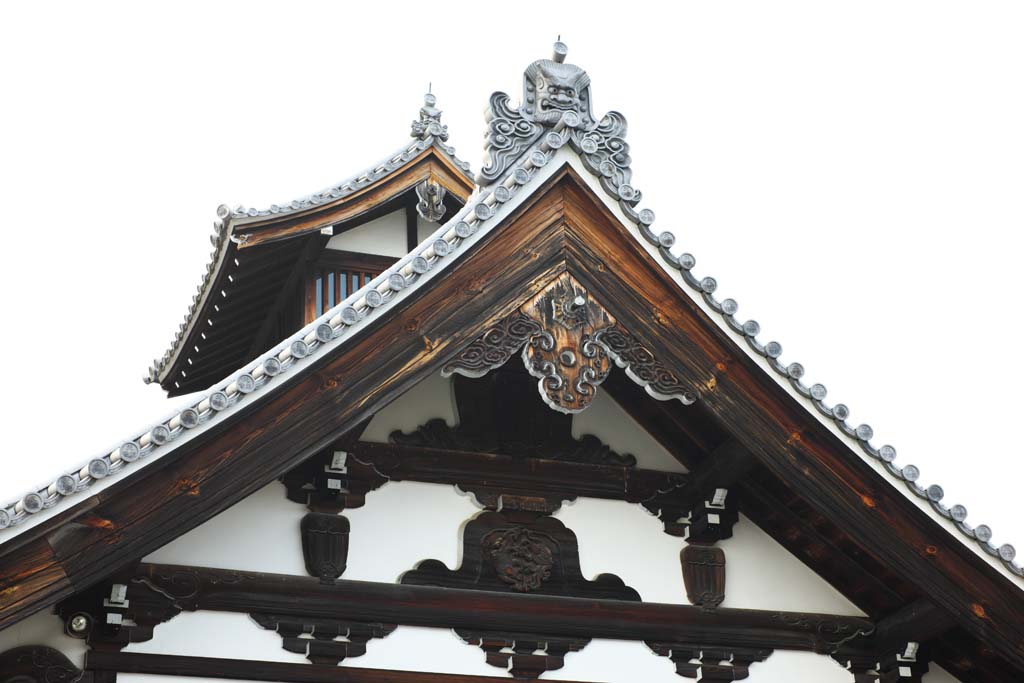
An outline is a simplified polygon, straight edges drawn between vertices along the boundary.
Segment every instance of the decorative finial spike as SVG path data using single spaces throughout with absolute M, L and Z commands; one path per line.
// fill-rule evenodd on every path
M 411 131 L 411 136 L 423 140 L 433 136 L 443 142 L 448 140 L 447 126 L 441 124 L 441 111 L 436 108 L 436 97 L 432 93 L 432 81 L 428 86 L 428 91 L 424 96 L 424 104 L 419 113 L 419 119 L 412 122 Z
M 553 61 L 559 63 L 563 63 L 567 55 L 568 49 L 567 45 L 561 41 L 559 35 L 559 39 L 554 43 Z

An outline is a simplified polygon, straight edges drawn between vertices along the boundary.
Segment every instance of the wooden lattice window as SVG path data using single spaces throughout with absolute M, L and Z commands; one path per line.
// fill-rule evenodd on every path
M 397 260 L 391 257 L 333 250 L 326 250 L 307 275 L 305 303 L 305 322 L 309 323 L 344 300 L 371 280 Z

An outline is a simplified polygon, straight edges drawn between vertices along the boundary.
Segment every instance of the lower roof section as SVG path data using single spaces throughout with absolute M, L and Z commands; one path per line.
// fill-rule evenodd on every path
M 757 353 L 755 326 L 714 323 L 729 307 L 709 301 L 714 281 L 692 279 L 707 298 L 688 293 L 690 260 L 672 255 L 666 248 L 670 239 L 650 233 L 651 214 L 638 213 L 639 241 L 625 207 L 590 186 L 589 171 L 571 151 L 539 148 L 516 178 L 484 193 L 409 256 L 317 321 L 234 375 L 197 403 L 100 459 L 95 471 L 126 469 L 144 452 L 151 462 L 46 525 L 30 529 L 0 547 L 5 563 L 19 550 L 18 568 L 0 606 L 3 625 L 97 580 L 110 566 L 136 559 L 247 495 L 339 436 L 437 368 L 494 321 L 519 306 L 568 268 L 627 327 L 659 353 L 658 357 L 698 376 L 702 386 L 699 401 L 772 472 L 830 518 L 841 520 L 853 540 L 954 614 L 971 637 L 985 638 L 992 647 L 1024 670 L 1018 644 L 1024 640 L 1024 604 L 1019 578 L 1000 560 L 958 541 L 928 504 L 886 482 L 891 473 L 850 448 L 852 437 L 868 443 L 870 435 L 846 432 L 834 407 L 826 417 L 793 383 L 779 381 L 768 359 L 778 359 L 774 350 Z M 675 259 L 674 270 L 657 265 L 658 258 Z M 497 229 L 512 215 L 516 229 Z

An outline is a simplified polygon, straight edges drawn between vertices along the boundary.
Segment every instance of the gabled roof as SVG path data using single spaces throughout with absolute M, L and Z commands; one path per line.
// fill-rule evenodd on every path
M 265 209 L 219 206 L 211 240 L 214 249 L 199 286 L 169 349 L 151 365 L 143 381 L 160 383 L 172 396 L 200 390 L 222 375 L 220 360 L 211 366 L 203 352 L 209 345 L 217 345 L 219 356 L 227 355 L 228 362 L 240 363 L 252 357 L 252 339 L 261 320 L 243 315 L 244 325 L 225 318 L 236 311 L 236 300 L 241 294 L 243 306 L 255 301 L 265 309 L 294 274 L 296 262 L 309 247 L 302 239 L 325 229 L 340 232 L 390 210 L 422 181 L 434 182 L 463 205 L 474 187 L 468 163 L 456 158 L 454 148 L 446 144 L 449 136 L 434 95 L 427 94 L 418 118 L 411 123 L 411 140 L 380 162 L 342 182 L 311 195 Z
M 758 340 L 759 324 L 739 319 L 734 299 L 717 300 L 715 279 L 694 275 L 695 258 L 673 253 L 674 235 L 653 230 L 654 212 L 640 207 L 640 192 L 631 186 L 625 118 L 613 112 L 596 123 L 589 115 L 587 83 L 577 89 L 582 101 L 546 121 L 542 101 L 535 112 L 511 108 L 504 93 L 495 94 L 488 115 L 491 182 L 418 248 L 329 312 L 213 388 L 193 404 L 3 510 L 2 526 L 21 525 L 0 548 L 5 564 L 16 548 L 28 558 L 9 585 L 23 590 L 0 592 L 0 627 L 95 581 L 113 563 L 138 558 L 270 481 L 452 358 L 484 329 L 528 300 L 560 273 L 572 269 L 638 337 L 690 368 L 696 399 L 726 424 L 747 428 L 740 435 L 768 469 L 844 521 L 852 538 L 924 592 L 940 586 L 935 598 L 975 638 L 984 633 L 991 646 L 1024 670 L 1018 646 L 1024 629 L 1024 575 L 1010 546 L 991 547 L 988 527 L 967 525 L 964 507 L 943 505 L 941 487 L 921 487 L 917 467 L 896 465 L 894 448 L 873 446 L 870 426 L 847 424 L 847 407 L 827 404 L 823 385 L 804 385 L 802 365 L 781 362 L 782 345 Z M 59 516 L 44 511 L 89 488 L 95 494 Z M 266 427 L 243 440 L 232 431 L 243 419 Z M 89 563 L 98 546 L 104 548 L 105 568 Z M 638 239 L 624 242 L 613 232 L 624 228 Z M 149 502 L 145 515 L 134 512 L 143 499 Z M 632 380 L 651 383 L 633 367 Z M 523 101 L 535 93 L 528 78 Z M 201 464 L 202 482 L 191 476 Z

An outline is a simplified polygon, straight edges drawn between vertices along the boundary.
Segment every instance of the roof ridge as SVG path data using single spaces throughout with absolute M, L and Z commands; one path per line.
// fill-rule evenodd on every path
M 457 168 L 469 177 L 470 163 L 457 159 L 454 147 L 446 144 L 449 137 L 447 125 L 441 123 L 442 111 L 436 108 L 436 96 L 428 92 L 424 97 L 424 103 L 419 112 L 419 118 L 412 121 L 410 136 L 416 141 L 405 145 L 375 164 L 341 182 L 314 193 L 290 201 L 282 205 L 274 204 L 264 210 L 240 205 L 228 210 L 230 219 L 247 219 L 288 213 L 314 207 L 348 195 L 377 180 L 400 167 L 418 153 L 432 146 L 449 156 Z

